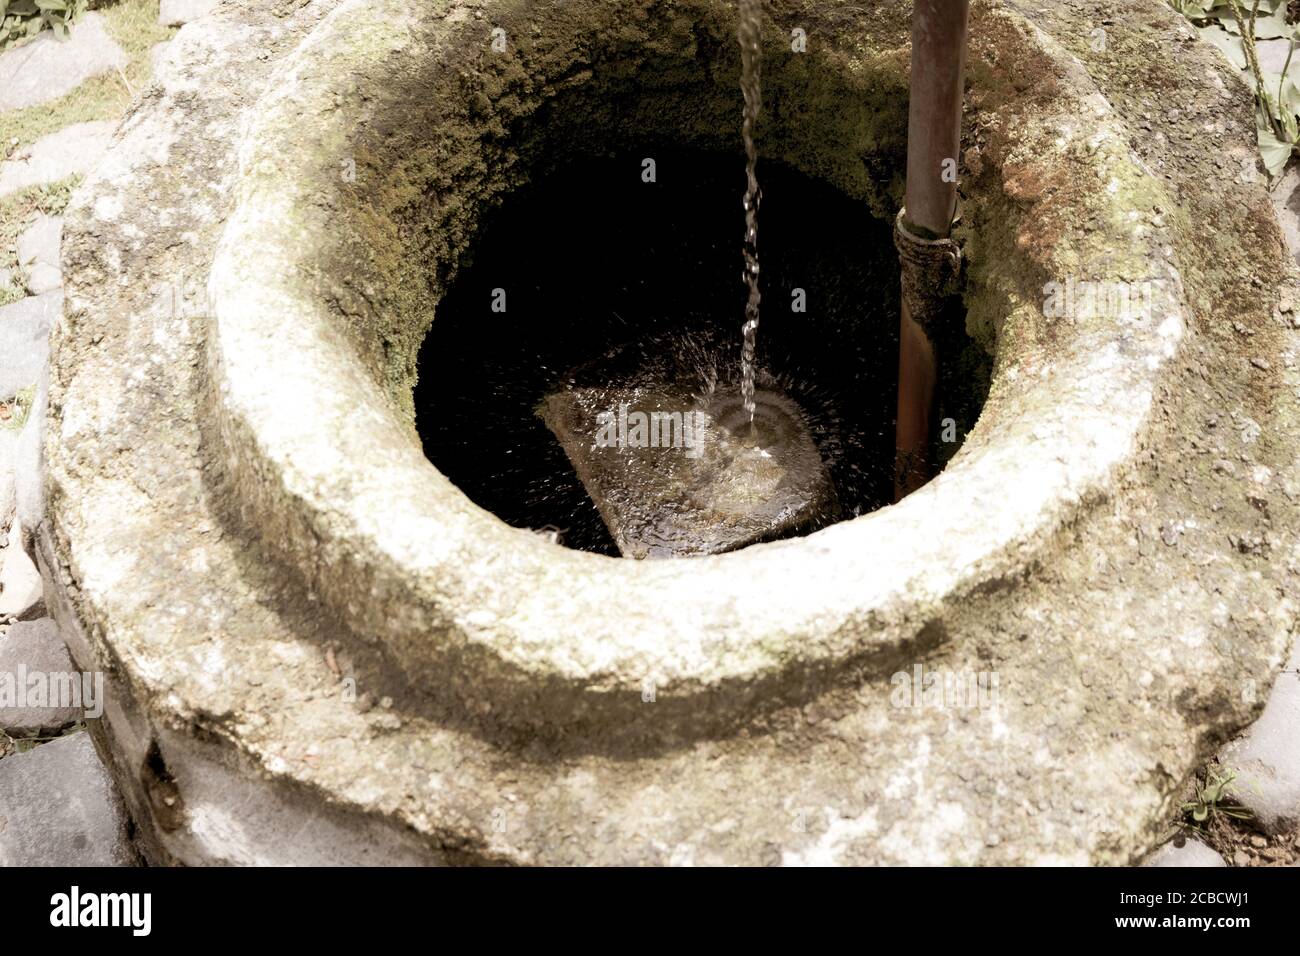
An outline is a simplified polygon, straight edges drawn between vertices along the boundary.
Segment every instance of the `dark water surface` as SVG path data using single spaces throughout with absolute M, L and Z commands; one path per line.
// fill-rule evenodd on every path
M 558 442 L 534 412 L 542 397 L 565 382 L 569 372 L 622 345 L 660 360 L 667 349 L 698 369 L 702 382 L 716 375 L 719 389 L 740 389 L 739 322 L 748 297 L 737 255 L 737 223 L 745 186 L 744 157 L 647 150 L 631 155 L 587 161 L 535 183 L 491 214 L 443 301 L 421 351 L 416 420 L 427 457 L 476 503 L 517 527 L 561 529 L 566 546 L 608 554 L 618 552 Z M 802 408 L 835 487 L 839 513 L 825 515 L 821 524 L 873 510 L 890 501 L 897 371 L 898 269 L 889 226 L 834 189 L 773 162 L 763 161 L 763 333 L 757 345 L 758 386 L 784 392 Z M 642 157 L 655 157 L 657 183 L 642 182 Z M 505 289 L 506 312 L 492 311 L 495 289 Z M 806 312 L 792 312 L 796 289 L 803 289 Z

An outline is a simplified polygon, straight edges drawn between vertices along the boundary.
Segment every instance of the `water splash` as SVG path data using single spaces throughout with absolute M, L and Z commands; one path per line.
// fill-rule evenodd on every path
M 756 173 L 757 155 L 754 139 L 754 130 L 761 104 L 761 0 L 739 0 L 739 16 L 738 37 L 741 49 L 742 64 L 741 87 L 744 101 L 742 131 L 746 155 L 746 189 L 743 201 L 745 224 L 743 247 L 744 269 L 743 278 L 748 287 L 741 360 L 742 376 L 741 391 L 744 410 L 752 424 L 755 412 L 755 352 L 760 313 L 759 264 L 757 243 L 758 211 L 761 195 Z

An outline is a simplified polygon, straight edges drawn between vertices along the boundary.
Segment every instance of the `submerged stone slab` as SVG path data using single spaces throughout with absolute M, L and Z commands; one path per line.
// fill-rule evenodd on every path
M 763 540 L 787 536 L 828 517 L 833 497 L 830 482 L 801 410 L 788 398 L 771 390 L 755 392 L 756 413 L 752 424 L 737 392 L 697 395 L 690 382 L 649 382 L 565 388 L 546 397 L 537 412 L 558 439 L 624 557 L 653 558 L 720 553 Z

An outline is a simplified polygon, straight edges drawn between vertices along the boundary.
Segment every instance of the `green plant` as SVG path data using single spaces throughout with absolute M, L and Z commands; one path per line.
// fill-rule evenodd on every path
M 1249 820 L 1252 816 L 1251 811 L 1237 804 L 1231 785 L 1236 778 L 1236 773 L 1232 771 L 1221 772 L 1215 769 L 1207 769 L 1205 784 L 1196 786 L 1195 797 L 1181 805 L 1184 817 L 1179 823 L 1181 827 L 1194 830 L 1203 830 L 1218 819 Z
M 1252 0 L 1248 14 L 1241 0 L 1168 0 L 1170 6 L 1190 19 L 1204 39 L 1218 47 L 1233 65 L 1249 74 L 1256 96 L 1257 143 L 1270 178 L 1277 181 L 1292 156 L 1300 150 L 1300 89 L 1291 73 L 1292 56 L 1298 39 L 1295 27 L 1287 22 L 1289 4 L 1284 0 Z M 1258 41 L 1288 38 L 1290 42 L 1285 66 L 1279 75 L 1261 69 L 1256 45 Z
M 108 33 L 127 55 L 129 63 L 120 71 L 112 71 L 89 79 L 59 98 L 20 109 L 0 112 L 0 156 L 20 150 L 46 135 L 73 123 L 120 118 L 130 104 L 135 91 L 146 86 L 152 71 L 150 52 L 155 45 L 172 37 L 177 29 L 159 24 L 159 0 L 90 0 L 86 9 L 99 11 Z
M 51 29 L 60 40 L 68 36 L 68 25 L 84 11 L 89 0 L 0 0 L 0 48 L 18 40 L 35 35 L 44 29 Z
M 1239 0 L 1231 0 L 1232 13 L 1242 40 L 1247 63 L 1255 79 L 1257 116 L 1257 135 L 1260 151 L 1271 177 L 1276 179 L 1300 144 L 1300 127 L 1297 123 L 1297 115 L 1300 111 L 1300 92 L 1288 74 L 1297 36 L 1292 32 L 1285 66 L 1276 84 L 1276 96 L 1272 91 L 1272 86 L 1260 67 L 1256 47 L 1258 15 L 1261 0 L 1255 0 L 1248 22 Z M 1278 1 L 1277 15 L 1284 15 L 1285 7 Z

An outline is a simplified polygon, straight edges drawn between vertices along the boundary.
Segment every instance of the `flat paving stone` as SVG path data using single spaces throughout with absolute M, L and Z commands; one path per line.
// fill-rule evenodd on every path
M 159 18 L 158 22 L 164 26 L 181 26 L 207 15 L 217 6 L 217 0 L 161 0 Z
M 81 731 L 0 760 L 0 866 L 134 866 L 138 859 L 128 837 L 127 819 L 108 773 L 101 763 L 88 734 Z
M 63 217 L 41 214 L 25 229 L 19 235 L 16 242 L 17 257 L 19 265 L 27 267 L 38 263 L 44 263 L 58 267 L 60 247 L 63 225 Z
M 1196 839 L 1188 839 L 1181 848 L 1171 843 L 1167 843 L 1148 856 L 1141 864 L 1145 867 L 1226 867 L 1227 863 L 1218 853 Z
M 8 402 L 21 395 L 27 403 L 26 411 L 19 411 L 26 421 L 16 421 L 10 409 L 8 419 L 0 421 L 0 528 L 7 528 L 10 517 L 16 512 L 24 527 L 35 528 L 43 518 L 42 443 L 48 384 L 48 343 L 50 326 L 62 310 L 63 296 L 59 289 L 42 295 L 29 297 L 0 308 L 0 401 Z
M 1277 679 L 1261 716 L 1242 737 L 1228 744 L 1220 753 L 1219 760 L 1222 765 L 1239 773 L 1235 784 L 1237 797 L 1241 804 L 1252 810 L 1260 826 L 1268 833 L 1282 833 L 1300 826 L 1300 642 L 1296 644 L 1284 672 Z
M 43 616 L 45 612 L 43 582 L 38 570 L 23 546 L 21 524 L 16 520 L 9 530 L 7 544 L 0 552 L 0 619 L 32 620 Z
M 74 124 L 39 139 L 13 159 L 0 162 L 0 196 L 33 186 L 56 182 L 74 174 L 84 174 L 96 165 L 106 150 L 116 125 L 114 121 L 105 120 Z
M 1269 194 L 1283 232 L 1289 253 L 1300 266 L 1300 167 L 1293 162 L 1276 186 Z
M 19 266 L 27 272 L 26 289 L 31 295 L 39 295 L 61 288 L 62 282 L 59 256 L 63 221 L 62 217 L 41 215 L 19 235 L 16 245 Z
M 83 719 L 87 708 L 94 708 L 103 703 L 94 697 L 94 684 L 90 685 L 92 700 L 84 697 L 86 686 L 68 654 L 62 634 L 52 618 L 15 623 L 0 641 L 0 730 L 15 739 L 57 735 Z
M 38 263 L 29 268 L 25 285 L 26 291 L 33 296 L 40 295 L 60 289 L 62 285 L 62 275 L 59 269 L 46 263 Z
M 50 327 L 62 310 L 63 296 L 61 291 L 53 291 L 43 295 L 28 297 L 0 308 L 0 401 L 9 399 L 24 389 L 41 381 L 48 362 Z
M 48 30 L 29 42 L 0 54 L 0 111 L 19 109 L 57 99 L 92 77 L 126 67 L 128 57 L 109 34 L 102 16 L 93 12 L 84 15 L 71 26 L 69 39 L 59 40 Z
M 10 516 L 15 517 L 23 528 L 36 528 L 44 515 L 41 446 L 43 436 L 44 396 L 38 393 L 37 403 L 21 431 L 0 428 L 0 529 L 6 526 L 2 523 Z M 23 570 L 23 579 L 28 580 L 27 569 Z M 28 612 L 23 610 L 21 616 L 28 617 Z M 0 550 L 0 562 L 4 553 Z M 8 537 L 3 532 L 0 537 Z

